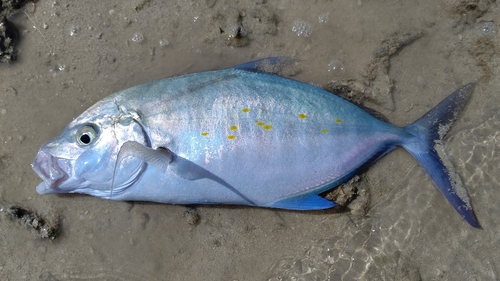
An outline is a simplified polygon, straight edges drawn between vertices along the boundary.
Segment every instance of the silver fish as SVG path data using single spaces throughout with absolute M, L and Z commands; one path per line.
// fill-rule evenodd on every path
M 121 91 L 103 99 L 72 121 L 59 137 L 42 146 L 32 166 L 43 181 L 37 188 L 39 194 L 66 193 L 81 193 L 113 200 L 134 200 L 181 204 L 237 204 L 299 210 L 313 210 L 333 207 L 334 203 L 318 195 L 335 187 L 351 178 L 362 168 L 373 163 L 397 146 L 402 146 L 416 159 L 459 214 L 472 226 L 479 227 L 466 190 L 444 154 L 442 139 L 469 100 L 475 85 L 471 83 L 460 88 L 415 122 L 403 127 L 399 127 L 375 118 L 363 109 L 339 97 L 314 86 L 263 72 L 264 66 L 272 66 L 284 62 L 284 58 L 267 58 L 227 69 L 192 74 L 155 81 Z

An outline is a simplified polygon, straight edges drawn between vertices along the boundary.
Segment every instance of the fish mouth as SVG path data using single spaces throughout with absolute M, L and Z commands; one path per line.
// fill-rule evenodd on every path
M 40 150 L 32 164 L 33 169 L 43 181 L 43 182 L 38 185 L 36 189 L 39 194 L 44 194 L 59 193 L 59 187 L 69 178 L 68 171 L 70 171 L 70 160 L 56 157 L 46 151 Z

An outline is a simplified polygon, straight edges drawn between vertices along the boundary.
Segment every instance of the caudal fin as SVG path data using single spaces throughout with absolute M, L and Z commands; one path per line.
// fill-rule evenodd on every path
M 447 97 L 437 105 L 415 122 L 404 127 L 404 131 L 412 136 L 408 141 L 402 144 L 407 151 L 412 154 L 444 195 L 459 214 L 473 227 L 481 228 L 472 207 L 470 198 L 459 176 L 454 169 L 451 162 L 444 151 L 444 146 L 442 140 L 462 111 L 465 107 L 471 96 L 475 87 L 475 83 L 470 83 L 460 88 Z

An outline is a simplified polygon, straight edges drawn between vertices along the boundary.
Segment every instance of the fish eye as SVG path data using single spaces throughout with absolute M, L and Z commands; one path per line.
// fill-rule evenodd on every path
M 90 125 L 85 125 L 78 130 L 76 134 L 76 140 L 79 145 L 83 146 L 87 146 L 91 144 L 96 140 L 98 136 L 97 131 L 94 126 Z

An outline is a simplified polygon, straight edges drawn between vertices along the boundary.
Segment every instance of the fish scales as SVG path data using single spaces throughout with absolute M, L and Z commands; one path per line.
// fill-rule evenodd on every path
M 100 101 L 72 121 L 61 135 L 41 148 L 32 166 L 44 181 L 37 188 L 38 193 L 83 193 L 114 200 L 135 200 L 182 204 L 237 204 L 300 210 L 327 209 L 335 204 L 317 195 L 348 180 L 362 168 L 371 164 L 397 146 L 403 146 L 413 155 L 460 214 L 473 226 L 480 226 L 471 208 L 467 211 L 468 194 L 461 198 L 456 195 L 455 182 L 451 178 L 449 163 L 440 159 L 434 147 L 442 138 L 467 102 L 474 88 L 473 83 L 462 87 L 417 121 L 404 127 L 398 127 L 375 118 L 363 109 L 318 87 L 263 72 L 262 65 L 283 62 L 281 58 L 268 58 L 244 64 L 238 67 L 179 76 L 151 82 L 121 91 Z
M 132 109 L 137 108 L 142 104 L 142 121 L 148 130 L 159 132 L 152 137 L 152 147 L 167 147 L 180 155 L 217 174 L 223 173 L 230 176 L 234 186 L 241 186 L 243 194 L 248 188 L 256 204 L 264 204 L 279 199 L 279 193 L 274 197 L 273 190 L 290 189 L 294 194 L 318 187 L 318 182 L 329 182 L 354 170 L 357 163 L 364 161 L 381 148 L 370 144 L 370 138 L 381 138 L 391 134 L 393 140 L 399 139 L 394 132 L 401 130 L 375 119 L 359 108 L 315 87 L 285 79 L 276 81 L 273 76 L 234 69 L 209 72 L 202 77 L 190 76 L 162 81 L 156 86 L 164 91 L 147 91 L 147 96 L 141 91 L 129 91 L 127 95 L 123 95 L 123 105 Z M 176 106 L 168 109 L 168 114 L 158 114 L 155 106 L 163 101 Z M 364 150 L 354 149 L 348 145 L 359 139 L 364 140 Z M 202 83 L 203 87 L 191 87 L 192 80 Z M 190 92 L 182 96 L 176 95 L 171 99 L 169 93 Z M 263 196 L 270 201 L 264 202 L 258 199 Z M 174 142 L 165 143 L 166 136 Z M 371 129 L 375 124 L 377 135 Z M 324 165 L 333 162 L 340 165 Z M 265 125 L 273 126 L 266 130 Z M 206 155 L 211 158 L 207 162 Z

